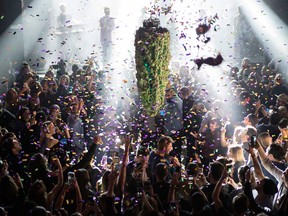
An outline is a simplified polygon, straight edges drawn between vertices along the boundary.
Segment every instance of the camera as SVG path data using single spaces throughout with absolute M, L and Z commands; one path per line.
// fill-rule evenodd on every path
M 233 166 L 232 165 L 228 165 L 227 168 L 227 172 L 228 174 L 232 174 L 232 170 Z
M 257 142 L 257 138 L 254 134 L 252 137 L 251 135 L 250 142 L 250 146 L 253 148 L 255 148 Z
M 193 184 L 193 181 L 194 177 L 192 176 L 188 176 L 187 181 L 188 179 L 188 183 L 189 185 Z

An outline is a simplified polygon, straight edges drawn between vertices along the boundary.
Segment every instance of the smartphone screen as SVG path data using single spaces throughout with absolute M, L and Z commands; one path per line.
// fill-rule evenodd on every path
M 188 176 L 188 184 L 193 184 L 193 179 L 195 178 L 192 176 Z
M 257 140 L 256 136 L 251 136 L 251 142 L 250 140 L 251 147 L 254 147 L 256 144 Z

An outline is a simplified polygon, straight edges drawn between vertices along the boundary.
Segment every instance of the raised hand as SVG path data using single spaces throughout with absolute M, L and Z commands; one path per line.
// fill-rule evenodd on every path
M 190 134 L 196 139 L 200 138 L 199 137 L 199 134 L 196 132 L 191 131 Z
M 114 166 L 112 164 L 111 173 L 108 175 L 109 183 L 111 182 L 111 184 L 114 184 L 116 181 L 119 174 L 117 170 L 114 170 Z
M 101 137 L 97 135 L 97 137 L 96 135 L 93 139 L 93 143 L 98 145 L 102 145 L 103 143 L 103 142 Z
M 21 179 L 18 173 L 16 173 L 12 176 L 14 180 L 14 181 L 16 184 L 18 188 L 23 188 L 23 183 L 22 185 Z

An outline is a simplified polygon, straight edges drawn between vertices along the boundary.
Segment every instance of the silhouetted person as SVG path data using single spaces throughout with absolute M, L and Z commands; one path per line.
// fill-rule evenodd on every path
M 113 31 L 115 27 L 114 18 L 110 17 L 110 9 L 107 7 L 105 7 L 104 10 L 105 16 L 103 16 L 100 20 L 100 40 L 102 48 L 103 53 L 103 57 L 102 62 L 103 60 L 103 65 L 109 61 L 111 57 L 112 45 L 112 31 Z
M 63 4 L 60 5 L 60 9 L 61 13 L 57 16 L 57 21 L 59 28 L 63 28 L 69 21 L 71 17 L 70 15 L 66 13 L 66 6 Z

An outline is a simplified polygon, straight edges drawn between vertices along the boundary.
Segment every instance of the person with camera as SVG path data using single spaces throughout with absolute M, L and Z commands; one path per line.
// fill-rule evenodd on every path
M 53 163 L 56 167 L 58 169 L 54 172 L 57 176 L 57 184 L 53 187 L 51 191 L 48 191 L 46 188 L 47 183 L 46 185 L 42 180 L 39 180 L 42 178 L 36 178 L 36 179 L 31 186 L 29 190 L 28 196 L 28 200 L 36 202 L 39 206 L 40 205 L 44 207 L 48 210 L 52 210 L 53 206 L 53 204 L 56 198 L 62 187 L 63 183 L 63 173 L 62 166 L 58 158 L 54 157 L 52 161 L 52 165 Z
M 180 215 L 179 206 L 179 204 L 176 199 L 176 192 L 177 186 L 178 188 L 180 184 L 179 180 L 181 175 L 179 172 L 174 172 L 176 173 L 173 173 L 170 183 L 170 188 L 168 192 L 167 202 L 167 206 L 166 213 L 168 213 L 168 215 L 176 215 L 176 216 Z
M 202 187 L 202 190 L 204 194 L 205 194 L 207 198 L 209 203 L 212 204 L 213 202 L 212 195 L 217 183 L 221 177 L 222 173 L 224 169 L 227 169 L 226 164 L 223 164 L 223 162 L 216 161 L 209 163 L 209 170 L 207 178 L 207 180 L 209 183 Z M 225 178 L 225 185 L 224 183 L 221 187 L 220 198 L 226 209 L 227 208 L 228 210 L 230 202 L 230 199 L 229 195 L 231 191 L 229 184 L 227 184 L 228 182 L 228 178 L 229 177 Z
M 242 147 L 244 150 L 244 156 L 246 163 L 246 164 L 250 164 L 250 160 L 249 155 L 247 151 L 245 151 L 246 148 L 247 150 L 252 143 L 252 145 L 256 142 L 255 138 L 256 139 L 257 132 L 256 128 L 255 128 L 251 126 L 245 126 L 247 127 L 243 128 L 239 134 L 239 136 L 241 140 Z
M 102 144 L 102 141 L 100 137 L 96 136 L 93 139 L 93 143 L 90 147 L 88 151 L 82 158 L 79 162 L 72 166 L 67 166 L 67 165 L 63 167 L 63 175 L 65 180 L 66 178 L 66 182 L 63 187 L 60 195 L 57 200 L 56 204 L 55 204 L 57 208 L 62 208 L 63 205 L 67 211 L 68 210 L 69 213 L 78 212 L 82 212 L 83 208 L 82 197 L 81 191 L 76 177 L 75 176 L 74 170 L 83 169 L 88 169 L 89 167 L 96 150 L 97 146 Z
M 139 192 L 142 192 L 142 183 L 148 181 L 149 181 L 149 174 L 147 166 L 148 166 L 149 152 L 149 151 L 148 147 L 141 145 L 140 145 L 136 153 L 134 160 L 127 164 L 126 170 L 126 174 L 124 192 L 125 190 L 123 206 L 124 210 L 133 208 L 134 206 L 132 205 L 137 204 L 138 206 L 138 199 L 141 199 Z M 129 201 L 134 197 L 138 197 L 132 202 Z
M 217 182 L 212 194 L 212 199 L 214 203 L 214 212 L 222 216 L 229 216 L 231 215 L 227 209 L 223 204 L 224 204 L 220 197 L 221 193 L 222 187 L 226 180 L 229 175 L 227 171 L 227 168 L 225 168 L 222 173 L 221 176 Z M 247 197 L 242 193 L 241 193 L 236 196 L 233 199 L 232 203 L 233 215 L 238 216 L 245 215 L 247 212 L 249 206 L 249 202 Z
M 253 148 L 257 146 L 256 142 L 254 145 L 252 142 L 252 146 L 251 144 L 248 149 L 245 149 L 250 155 L 251 156 L 255 172 L 255 175 L 257 180 L 254 185 L 253 185 L 257 192 L 257 196 L 255 198 L 255 203 L 260 206 L 260 207 L 265 208 L 272 210 L 272 204 L 274 196 L 278 191 L 277 186 L 271 179 L 264 176 L 257 158 Z M 252 168 L 249 169 L 252 170 Z
M 262 164 L 267 171 L 275 177 L 278 182 L 278 191 L 275 198 L 273 203 L 274 211 L 279 212 L 279 211 L 283 211 L 283 206 L 286 210 L 288 203 L 287 205 L 287 201 L 288 175 L 288 168 L 287 168 L 283 171 L 278 168 L 272 163 L 267 155 L 264 150 L 263 147 L 256 142 L 256 144 L 253 148 L 257 150 Z
M 188 179 L 183 182 L 184 181 L 180 181 L 180 176 L 182 175 L 178 172 L 175 172 L 172 176 L 172 178 L 170 184 L 170 188 L 168 194 L 166 212 L 169 215 L 205 215 L 209 216 L 212 215 L 212 210 L 209 204 L 208 200 L 206 196 L 200 188 L 197 183 L 197 179 L 195 178 L 192 179 L 188 177 L 186 178 Z M 191 189 L 190 194 L 188 194 L 189 198 L 189 204 L 185 206 L 182 199 L 180 202 L 177 198 L 176 194 L 180 192 L 181 193 L 182 188 L 185 184 L 189 184 L 188 185 Z
M 63 184 L 62 190 L 55 204 L 55 208 L 58 209 L 62 208 L 63 207 L 67 210 L 69 214 L 71 214 L 75 212 L 81 212 L 83 203 L 82 202 L 82 197 L 78 183 L 77 178 L 76 180 L 75 173 L 73 172 L 68 172 L 68 176 L 67 180 L 64 185 Z

